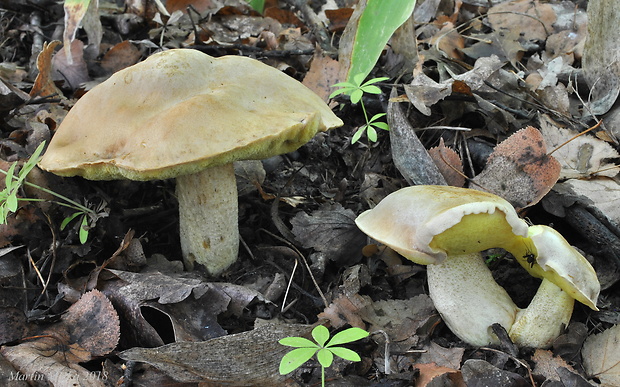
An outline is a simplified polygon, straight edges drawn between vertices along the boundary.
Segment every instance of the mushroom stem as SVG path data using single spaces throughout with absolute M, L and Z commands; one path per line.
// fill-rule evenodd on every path
M 202 264 L 211 275 L 218 275 L 235 262 L 237 258 L 239 242 L 238 223 L 238 205 L 236 181 L 232 162 L 221 166 L 208 168 L 198 173 L 176 177 L 176 193 L 178 198 L 179 206 L 180 238 L 184 262 L 188 270 L 192 270 L 195 263 Z
M 574 304 L 574 298 L 559 287 L 547 279 L 544 279 L 538 289 L 536 294 L 526 309 L 520 310 L 514 323 L 509 330 L 509 335 L 514 343 L 521 347 L 544 348 L 548 348 L 568 324 L 572 315 Z
M 489 269 L 482 259 L 479 253 L 449 256 L 442 264 L 427 265 L 427 276 L 430 296 L 436 308 L 451 331 L 464 341 L 471 344 L 480 346 L 499 343 L 498 338 L 492 333 L 491 324 L 498 323 L 503 326 L 506 330 L 510 330 L 517 314 L 518 309 L 506 291 L 496 283 Z

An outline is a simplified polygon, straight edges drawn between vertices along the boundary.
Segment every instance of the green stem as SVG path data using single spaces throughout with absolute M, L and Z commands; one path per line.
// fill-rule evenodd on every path
M 325 370 L 323 366 L 321 364 L 321 374 L 322 380 L 321 378 L 322 383 L 322 387 L 325 387 Z
M 368 116 L 366 111 L 365 106 L 362 99 L 360 99 L 360 104 L 362 108 L 365 119 L 367 125 L 369 125 L 369 121 Z
M 96 215 L 94 211 L 82 205 L 81 204 L 53 191 L 46 188 L 40 186 L 36 184 L 25 181 L 14 175 L 12 175 L 11 178 L 16 180 L 20 183 L 40 190 L 67 202 L 68 204 L 57 202 L 55 203 L 69 208 L 70 208 L 82 211 L 89 214 Z M 43 199 L 35 199 L 21 198 L 18 200 L 35 201 L 43 201 Z M 0 172 L 7 175 L 7 172 L 1 169 L 0 168 Z

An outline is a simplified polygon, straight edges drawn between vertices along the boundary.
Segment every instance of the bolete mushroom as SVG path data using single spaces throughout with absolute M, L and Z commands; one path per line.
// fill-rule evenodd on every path
M 501 324 L 519 346 L 546 347 L 557 337 L 572 315 L 574 298 L 596 310 L 596 301 L 600 288 L 596 274 L 588 262 L 553 229 L 543 226 L 529 226 L 518 215 L 509 203 L 496 195 L 469 189 L 446 186 L 415 186 L 402 189 L 389 195 L 374 208 L 363 213 L 355 220 L 358 227 L 372 238 L 390 247 L 412 261 L 426 265 L 430 295 L 448 327 L 461 339 L 473 345 L 486 345 L 499 342 L 490 328 L 493 323 Z M 496 283 L 478 252 L 498 246 L 514 255 L 531 274 L 543 279 L 535 297 L 526 309 L 518 308 L 503 288 Z
M 236 261 L 239 242 L 235 177 L 232 162 L 244 159 L 262 159 L 296 150 L 316 134 L 342 124 L 320 97 L 297 81 L 278 70 L 253 59 L 237 56 L 212 57 L 193 49 L 173 49 L 150 56 L 143 62 L 119 71 L 84 95 L 69 112 L 55 133 L 39 165 L 43 169 L 61 176 L 79 176 L 94 180 L 110 180 L 117 179 L 146 180 L 176 178 L 180 220 L 180 235 L 184 261 L 190 270 L 197 263 L 203 265 L 210 274 L 218 275 Z

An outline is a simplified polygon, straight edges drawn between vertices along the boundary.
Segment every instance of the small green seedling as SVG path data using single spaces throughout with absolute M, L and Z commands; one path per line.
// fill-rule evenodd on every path
M 15 177 L 16 161 L 11 165 L 7 171 L 0 169 L 0 172 L 5 174 L 5 183 L 6 187 L 0 192 L 0 224 L 6 224 L 8 215 L 17 211 L 18 207 L 18 201 L 43 201 L 42 199 L 28 198 L 18 198 L 17 195 L 23 184 L 40 190 L 61 199 L 64 202 L 54 202 L 54 203 L 77 210 L 76 212 L 64 219 L 60 226 L 62 230 L 73 220 L 82 215 L 80 224 L 79 237 L 81 243 L 86 243 L 88 236 L 88 222 L 90 218 L 95 222 L 99 217 L 107 216 L 102 212 L 99 213 L 64 196 L 41 186 L 25 181 L 26 177 L 41 159 L 41 154 L 45 145 L 43 141 L 36 149 L 28 160 L 24 164 Z
M 385 113 L 378 113 L 369 119 L 362 98 L 364 93 L 373 94 L 382 94 L 381 88 L 373 84 L 390 79 L 386 77 L 373 78 L 363 83 L 364 74 L 358 74 L 353 77 L 353 82 L 341 82 L 331 86 L 340 88 L 331 93 L 330 98 L 343 94 L 350 96 L 350 101 L 354 104 L 360 103 L 366 123 L 360 127 L 352 137 L 351 143 L 356 143 L 366 131 L 369 140 L 372 142 L 377 142 L 377 133 L 376 129 L 389 130 L 388 123 L 376 121 L 386 115 Z
M 280 344 L 297 348 L 284 355 L 280 363 L 279 369 L 280 375 L 285 375 L 297 369 L 316 354 L 317 359 L 321 367 L 321 374 L 322 386 L 325 387 L 325 368 L 330 367 L 333 361 L 334 355 L 350 361 L 360 361 L 361 359 L 357 353 L 347 348 L 336 346 L 338 345 L 352 342 L 366 337 L 370 334 L 363 329 L 354 327 L 342 331 L 336 334 L 330 339 L 330 334 L 328 329 L 322 325 L 318 325 L 311 331 L 315 342 L 302 337 L 287 337 L 280 340 Z

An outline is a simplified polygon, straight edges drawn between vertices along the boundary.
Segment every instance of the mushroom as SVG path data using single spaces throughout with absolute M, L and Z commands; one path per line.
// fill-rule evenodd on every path
M 276 69 L 250 58 L 235 56 L 215 58 L 192 49 L 173 49 L 150 56 L 143 62 L 119 71 L 84 95 L 69 112 L 55 133 L 39 165 L 43 169 L 61 176 L 79 176 L 93 180 L 129 179 L 142 181 L 146 180 L 176 178 L 176 190 L 179 202 L 180 236 L 184 262 L 189 270 L 197 263 L 203 265 L 210 274 L 218 275 L 236 261 L 239 241 L 237 197 L 233 161 L 245 159 L 261 159 L 293 151 L 305 143 L 317 133 L 343 125 L 320 97 L 297 81 Z
M 401 189 L 389 195 L 374 208 L 363 213 L 355 220 L 358 227 L 372 238 L 388 246 L 414 262 L 427 265 L 429 293 L 437 309 L 450 329 L 461 339 L 473 345 L 485 345 L 499 343 L 490 326 L 495 323 L 502 325 L 519 346 L 546 347 L 560 334 L 563 325 L 567 324 L 572 313 L 574 298 L 596 310 L 595 302 L 600 288 L 596 275 L 590 264 L 553 229 L 543 226 L 528 226 L 507 201 L 495 195 L 475 190 L 446 186 L 415 186 Z M 525 310 L 518 308 L 504 289 L 495 282 L 490 271 L 481 258 L 479 252 L 494 247 L 500 247 L 512 253 L 531 274 L 543 279 L 536 295 Z

